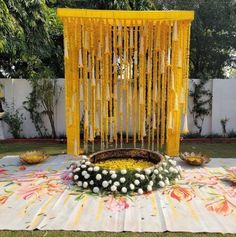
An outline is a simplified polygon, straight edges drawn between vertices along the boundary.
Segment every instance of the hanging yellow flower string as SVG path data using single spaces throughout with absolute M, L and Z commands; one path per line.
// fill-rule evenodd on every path
M 171 155 L 177 154 L 179 150 L 179 138 L 182 112 L 184 116 L 183 132 L 187 132 L 188 67 L 189 60 L 190 25 L 193 18 L 192 12 L 144 12 L 140 15 L 135 12 L 118 12 L 103 11 L 84 10 L 64 9 L 59 9 L 58 13 L 64 23 L 65 71 L 66 133 L 67 131 L 68 154 L 78 154 L 83 151 L 88 153 L 88 145 L 92 142 L 92 152 L 94 148 L 94 139 L 100 135 L 101 149 L 107 148 L 109 143 L 114 142 L 116 148 L 118 144 L 118 134 L 120 134 L 120 146 L 123 147 L 123 131 L 126 135 L 125 143 L 129 143 L 129 132 L 133 130 L 133 146 L 137 147 L 137 140 L 141 141 L 141 146 L 144 147 L 144 140 L 147 136 L 147 148 L 154 150 L 159 149 L 165 145 L 167 152 Z M 83 121 L 84 146 L 82 151 L 80 145 L 80 125 Z

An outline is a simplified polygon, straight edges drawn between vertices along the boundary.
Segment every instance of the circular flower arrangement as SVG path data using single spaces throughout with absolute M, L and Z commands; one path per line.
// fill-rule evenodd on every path
M 69 168 L 71 177 L 74 183 L 82 189 L 90 190 L 94 193 L 103 193 L 108 194 L 112 193 L 131 194 L 142 194 L 146 192 L 150 192 L 158 188 L 162 188 L 168 185 L 172 184 L 176 181 L 182 177 L 180 175 L 181 171 L 181 167 L 176 165 L 176 161 L 167 156 L 163 158 L 161 163 L 152 166 L 144 169 L 131 167 L 130 169 L 111 169 L 102 167 L 102 162 L 95 164 L 90 161 L 88 157 L 83 155 L 80 161 L 72 163 Z

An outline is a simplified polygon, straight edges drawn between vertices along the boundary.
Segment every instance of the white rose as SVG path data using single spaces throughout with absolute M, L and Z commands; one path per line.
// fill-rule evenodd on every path
M 81 158 L 85 160 L 88 160 L 88 157 L 86 155 L 82 155 Z
M 112 180 L 107 181 L 109 182 L 110 185 L 112 182 Z
M 121 177 L 120 180 L 121 183 L 123 183 L 127 180 L 123 177 Z
M 123 192 L 121 193 L 127 193 L 127 188 L 126 187 L 122 187 L 121 191 Z
M 109 173 L 111 174 L 115 174 L 115 171 L 114 170 L 110 170 Z
M 89 173 L 88 175 L 87 173 L 84 177 L 85 179 L 89 179 L 90 177 Z
M 134 190 L 135 188 L 134 184 L 131 183 L 129 187 L 130 187 L 131 190 Z
M 88 171 L 92 172 L 90 171 L 93 171 L 93 167 L 89 167 L 88 170 Z
M 167 166 L 167 163 L 165 162 L 164 161 L 162 165 L 165 167 Z
M 139 187 L 138 192 L 140 195 L 143 194 L 143 190 L 140 188 Z
M 172 167 L 170 167 L 169 170 L 171 173 L 174 173 L 175 169 Z
M 153 186 L 154 182 L 153 184 L 153 181 L 150 181 L 149 184 L 151 186 Z
M 88 166 L 92 163 L 90 161 L 86 161 L 85 164 L 86 165 Z
M 83 183 L 81 182 L 83 181 L 78 181 L 77 184 L 80 188 L 81 187 Z
M 108 173 L 108 171 L 107 170 L 103 170 L 102 173 L 102 174 L 107 175 Z
M 79 176 L 78 175 L 74 175 L 74 180 L 78 180 Z
M 171 159 L 170 158 L 169 163 L 172 164 L 174 166 L 176 166 L 176 161 Z
M 134 182 L 135 185 L 139 185 L 140 183 L 140 181 L 136 179 Z
M 138 172 L 141 172 L 141 169 L 140 168 L 136 168 L 137 173 Z
M 179 173 L 177 169 L 174 168 L 174 169 L 173 173 L 178 174 Z
M 102 175 L 101 174 L 97 174 L 96 176 L 96 180 L 101 180 L 102 179 Z
M 162 179 L 163 179 L 163 177 L 160 173 L 159 178 Z
M 85 176 L 87 173 L 87 172 L 85 169 L 84 172 L 83 170 L 81 174 L 83 175 L 81 176 Z
M 96 166 L 95 165 L 94 170 L 95 172 L 99 171 L 100 167 Z
M 165 173 L 169 173 L 169 172 L 166 168 L 164 171 Z
M 145 173 L 146 175 L 150 175 L 151 174 L 151 170 L 149 169 L 145 169 Z
M 161 181 L 158 183 L 160 187 L 165 187 L 165 183 L 162 181 Z
M 123 174 L 123 175 L 127 173 L 127 171 L 128 170 L 125 169 L 121 170 L 121 174 Z
M 88 187 L 88 183 L 86 182 L 83 183 L 83 188 L 87 188 Z
M 107 181 L 103 181 L 102 184 L 102 185 L 104 188 L 108 187 L 109 183 Z
M 69 173 L 68 177 L 69 175 L 69 178 L 71 178 L 73 177 L 73 173 Z
M 135 177 L 139 178 L 141 176 L 139 175 L 141 174 L 137 173 L 136 172 Z
M 151 192 L 152 190 L 152 186 L 148 185 L 147 187 L 147 191 Z
M 89 183 L 90 185 L 94 185 L 94 181 L 92 179 Z
M 84 169 L 87 167 L 87 166 L 83 164 L 84 165 L 79 166 Z
M 93 190 L 94 193 L 99 193 L 99 188 L 98 187 L 94 187 Z
M 115 179 L 117 176 L 117 174 L 113 173 L 111 176 L 112 179 Z
M 165 154 L 165 158 L 170 159 L 170 156 L 166 155 Z
M 140 179 L 143 180 L 145 180 L 145 176 L 144 175 L 140 175 Z
M 168 179 L 166 179 L 165 182 L 166 185 L 170 185 L 170 183 Z
M 114 184 L 115 186 L 119 186 L 121 184 L 117 181 L 115 181 Z
M 155 169 L 153 172 L 156 176 L 157 175 L 159 174 L 159 171 Z
M 117 190 L 117 187 L 113 185 L 112 187 L 111 185 L 111 191 L 114 192 Z
M 163 168 L 161 167 L 159 167 L 159 171 L 163 171 Z
M 73 172 L 77 172 L 80 171 L 80 168 L 76 168 Z

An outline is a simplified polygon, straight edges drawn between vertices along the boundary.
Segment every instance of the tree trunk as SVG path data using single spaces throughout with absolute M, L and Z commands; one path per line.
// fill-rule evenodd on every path
M 48 112 L 48 115 L 51 127 L 52 131 L 52 138 L 56 138 L 57 137 L 55 127 L 53 116 L 53 114 L 50 110 L 50 112 Z

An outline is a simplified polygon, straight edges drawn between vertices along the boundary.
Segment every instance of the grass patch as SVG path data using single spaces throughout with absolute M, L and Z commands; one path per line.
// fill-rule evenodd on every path
M 200 152 L 213 158 L 220 158 L 218 157 L 225 158 L 236 157 L 236 143 L 184 143 L 182 144 L 181 145 L 181 150 L 182 152 L 186 151 L 190 152 L 192 151 L 196 152 Z M 45 152 L 51 155 L 65 154 L 66 152 L 66 144 L 34 143 L 21 143 L 1 144 L 0 142 L 0 157 L 2 157 L 8 155 L 17 155 L 23 152 L 31 150 L 40 150 Z M 100 145 L 96 143 L 95 147 L 95 151 L 98 151 L 100 149 Z M 127 147 L 132 147 L 131 145 L 127 145 Z M 110 146 L 111 149 L 114 146 Z
M 200 152 L 213 158 L 236 158 L 236 143 L 185 143 L 181 144 L 181 151 L 196 152 Z
M 18 155 L 23 152 L 31 150 L 38 150 L 43 151 L 50 155 L 66 154 L 66 144 L 61 144 L 43 143 L 10 143 L 8 144 L 0 144 L 0 157 L 2 157 L 8 155 Z
M 16 237 L 14 236 L 23 237 L 32 237 L 30 236 L 39 237 L 91 237 L 232 237 L 236 235 L 232 234 L 226 234 L 206 233 L 191 233 L 181 232 L 175 233 L 171 232 L 159 233 L 143 233 L 123 232 L 119 233 L 103 232 L 82 232 L 76 231 L 78 232 L 70 231 L 0 231 L 0 237 Z

